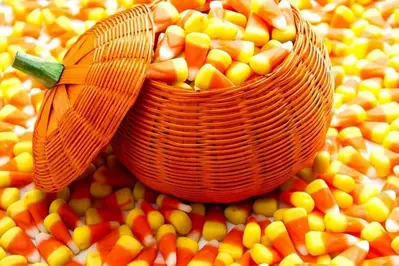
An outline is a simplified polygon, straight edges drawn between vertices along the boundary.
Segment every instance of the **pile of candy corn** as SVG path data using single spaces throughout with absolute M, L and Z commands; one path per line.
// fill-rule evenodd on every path
M 291 6 L 287 0 L 282 0 L 277 3 L 273 0 L 231 1 L 196 1 L 185 3 L 174 0 L 175 4 L 168 2 L 161 2 L 155 6 L 154 17 L 155 26 L 158 38 L 153 61 L 147 74 L 147 78 L 162 81 L 175 86 L 200 90 L 224 88 L 240 85 L 252 78 L 269 73 L 285 60 L 293 48 L 293 42 L 296 36 L 296 29 Z M 208 13 L 203 13 L 200 10 Z
M 312 265 L 365 266 L 399 265 L 399 132 L 399 0 L 372 1 L 368 0 L 289 0 L 323 37 L 331 57 L 335 78 L 334 115 L 323 150 L 318 153 L 313 164 L 305 168 L 272 193 L 231 205 L 188 203 L 153 191 L 134 179 L 119 162 L 109 146 L 96 158 L 83 177 L 58 193 L 47 194 L 35 189 L 32 183 L 32 133 L 34 121 L 43 99 L 44 88 L 9 66 L 16 51 L 22 51 L 47 59 L 60 60 L 79 35 L 99 21 L 120 10 L 133 6 L 133 0 L 104 1 L 94 0 L 66 1 L 5 0 L 0 7 L 0 210 L 0 266 L 32 265 L 113 266 L 187 265 L 192 266 Z M 280 47 L 289 40 L 272 36 L 275 29 L 279 29 L 282 19 L 270 21 L 256 20 L 257 7 L 270 1 L 229 0 L 214 4 L 199 0 L 190 2 L 189 6 L 181 6 L 188 1 L 173 0 L 179 18 L 162 29 L 160 21 L 156 24 L 159 31 L 165 31 L 157 46 L 155 64 L 162 64 L 172 59 L 178 67 L 185 57 L 188 73 L 197 73 L 196 77 L 210 73 L 222 73 L 233 83 L 244 78 L 237 74 L 231 80 L 229 73 L 241 73 L 243 64 L 251 66 L 251 59 L 244 47 L 235 54 L 225 44 L 242 40 L 226 40 L 215 38 L 218 27 L 227 27 L 223 34 L 229 34 L 232 24 L 242 27 L 249 34 L 251 46 Z M 201 39 L 211 39 L 204 65 L 189 65 L 191 55 L 182 57 L 170 41 L 185 35 L 189 43 L 185 49 L 203 49 Z M 274 42 L 256 37 L 267 33 L 256 22 L 267 23 L 269 36 Z M 161 3 L 156 9 L 163 10 L 172 7 L 167 3 Z M 277 6 L 286 19 L 286 13 L 279 2 Z M 187 9 L 198 10 L 209 14 L 194 12 Z M 231 57 L 231 64 L 222 59 Z M 182 78 L 172 82 L 186 82 Z M 275 21 L 274 29 L 269 28 Z

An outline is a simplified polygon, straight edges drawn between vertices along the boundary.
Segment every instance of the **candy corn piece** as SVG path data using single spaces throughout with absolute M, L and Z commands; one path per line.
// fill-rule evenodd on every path
M 290 208 L 284 212 L 283 217 L 283 222 L 296 249 L 300 254 L 305 256 L 309 254 L 306 247 L 305 242 L 305 236 L 310 230 L 308 220 L 308 215 L 305 209 L 301 208 Z
M 27 152 L 24 152 L 16 156 L 6 163 L 1 166 L 0 165 L 0 170 L 7 171 L 13 171 L 27 173 L 32 173 L 33 171 L 33 158 L 31 154 Z
M 9 206 L 19 200 L 20 196 L 20 191 L 16 188 L 10 188 L 6 187 L 8 188 L 0 188 L 0 208 L 7 210 L 8 207 L 9 209 Z
M 250 216 L 245 226 L 243 236 L 242 242 L 245 248 L 251 249 L 255 243 L 260 243 L 262 234 L 261 229 L 261 228 L 257 222 L 255 217 Z
M 52 213 L 47 216 L 44 220 L 44 225 L 48 231 L 52 234 L 51 235 L 62 243 L 69 247 L 69 248 L 74 254 L 78 254 L 80 250 L 79 249 L 72 239 L 72 238 L 66 226 L 61 219 L 61 217 L 56 213 Z
M 392 241 L 389 235 L 385 230 L 381 224 L 377 222 L 372 222 L 369 224 L 362 230 L 361 235 L 362 239 L 367 240 L 369 243 L 371 248 L 372 248 L 381 254 L 381 255 L 386 256 L 394 255 L 396 254 L 394 250 L 392 249 L 391 245 L 391 241 Z
M 0 211 L 0 237 L 6 232 L 10 229 L 16 226 L 15 222 L 8 216 L 7 215 L 7 214 L 2 211 Z
M 273 69 L 285 60 L 285 59 L 293 49 L 293 43 L 289 41 L 289 42 L 284 43 L 280 46 L 271 48 L 260 53 L 254 56 L 250 59 L 249 64 L 253 71 L 257 74 L 261 75 L 265 75 L 273 71 Z
M 49 209 L 50 213 L 55 213 L 59 214 L 59 215 L 68 228 L 72 230 L 78 227 L 83 225 L 82 221 L 79 218 L 70 206 L 62 199 L 56 199 L 56 200 L 52 202 Z
M 231 265 L 234 261 L 231 255 L 228 253 L 219 252 L 213 264 L 215 266 L 222 266 Z
M 367 255 L 369 251 L 369 243 L 366 241 L 360 241 L 353 246 L 348 248 L 348 249 L 341 253 L 337 256 L 331 261 L 330 265 L 336 265 L 334 266 L 343 265 L 356 266 L 363 262 Z
M 217 240 L 218 241 L 222 241 L 226 235 L 227 233 L 226 220 L 223 214 L 223 212 L 220 208 L 216 206 L 211 206 L 213 207 L 210 207 L 206 215 L 206 220 L 203 226 L 202 234 L 205 239 L 205 240 L 209 241 L 213 239 Z
M 222 73 L 213 66 L 214 65 L 208 64 L 204 64 L 206 65 L 202 66 L 195 78 L 195 87 L 199 89 L 205 90 L 210 89 L 215 89 L 226 88 L 234 86 L 234 83 Z
M 126 224 L 129 226 L 132 231 L 134 235 L 144 246 L 148 247 L 156 244 L 155 238 L 153 237 L 151 228 L 147 220 L 147 218 L 142 210 L 138 208 L 134 208 L 136 209 L 131 210 L 128 215 L 126 220 Z
M 208 17 L 213 17 L 221 19 L 224 17 L 224 10 L 223 3 L 218 1 L 214 1 L 210 3 L 210 11 L 209 9 Z
M 95 251 L 90 251 L 89 253 L 88 251 L 86 258 L 85 265 L 90 266 L 98 266 L 103 265 L 103 258 L 102 258 L 100 253 Z
M 280 198 L 286 203 L 291 205 L 295 207 L 299 207 L 304 208 L 309 214 L 314 209 L 315 203 L 313 199 L 308 193 L 304 192 L 281 192 L 280 194 Z
M 388 177 L 387 177 L 386 181 L 382 189 L 382 191 L 391 190 L 395 191 L 396 194 L 399 194 L 399 177 L 395 176 L 390 176 Z M 378 192 L 373 195 L 374 196 L 378 194 Z
M 205 221 L 205 211 L 206 213 L 205 206 L 202 204 L 192 204 L 192 210 L 189 214 L 189 216 L 191 220 L 192 225 L 192 229 L 191 230 L 187 236 L 188 237 L 198 242 L 200 239 L 202 234 L 203 228 Z
M 0 260 L 0 266 L 27 266 L 28 264 L 27 260 L 24 256 L 18 255 L 9 255 L 11 256 L 6 256 L 6 257 Z M 34 264 L 32 265 L 37 265 L 35 264 Z
M 94 251 L 99 253 L 102 260 L 105 260 L 109 253 L 115 245 L 116 243 L 120 238 L 120 237 L 124 235 L 133 236 L 132 232 L 131 231 L 127 225 L 123 225 L 119 227 L 112 230 L 112 231 L 92 245 L 89 250 Z
M 106 197 L 101 199 L 97 199 L 96 206 L 101 208 L 114 209 L 126 210 L 130 210 L 134 208 L 134 201 L 133 197 L 132 192 L 129 188 L 122 188 Z
M 198 251 L 198 242 L 194 240 L 187 237 L 180 237 L 178 238 L 177 239 L 177 244 L 176 242 L 177 248 L 176 252 L 177 254 L 177 261 L 176 266 L 186 266 L 191 260 Z
M 131 174 L 124 168 L 122 166 L 118 167 L 114 167 L 110 168 L 111 167 L 100 166 L 95 172 L 93 175 L 93 179 L 101 183 L 103 183 L 119 187 L 124 187 L 131 186 L 133 178 Z
M 318 178 L 322 179 L 329 185 L 348 193 L 352 192 L 355 188 L 356 184 L 353 178 L 347 175 L 338 174 L 334 175 L 328 174 L 322 174 L 318 175 Z
M 0 188 L 13 187 L 20 187 L 25 186 L 33 182 L 33 174 L 31 173 L 16 172 L 10 171 L 0 171 Z
M 225 11 L 224 9 L 223 19 L 226 21 L 228 21 L 236 25 L 241 27 L 245 27 L 247 24 L 247 17 L 241 13 L 226 9 Z
M 93 224 L 97 224 L 106 221 L 113 221 L 117 222 L 121 224 L 125 223 L 126 218 L 126 214 L 122 211 L 117 209 L 103 209 L 89 208 L 86 212 L 85 216 L 86 220 L 86 224 L 90 225 Z
M 239 259 L 243 254 L 244 250 L 243 243 L 242 245 L 243 239 L 244 229 L 245 229 L 244 225 L 240 224 L 241 225 L 236 225 L 226 236 L 223 240 L 219 247 L 219 252 L 224 253 L 230 254 L 231 256 L 234 260 Z
M 367 111 L 367 121 L 381 122 L 385 122 L 390 123 L 399 117 L 399 104 L 395 102 L 390 102 L 392 103 L 388 103 L 380 105 L 374 108 Z
M 162 81 L 170 83 L 177 82 L 184 82 L 187 78 L 189 73 L 189 69 L 186 60 L 183 58 L 176 58 L 165 61 L 161 62 L 156 62 L 151 64 L 147 72 L 147 78 L 150 79 Z
M 64 265 L 70 260 L 73 255 L 71 251 L 67 247 L 57 240 L 50 235 L 45 233 L 41 233 L 36 236 L 36 244 L 39 251 L 42 256 L 50 266 Z
M 250 255 L 252 260 L 259 265 L 264 265 L 264 264 L 268 265 L 273 263 L 277 263 L 281 261 L 281 257 L 277 251 L 271 247 L 265 246 L 261 244 L 257 243 L 256 243 L 250 251 Z M 250 264 L 248 263 L 248 265 L 252 265 Z
M 187 34 L 197 32 L 195 33 L 199 33 L 204 32 L 208 25 L 208 17 L 207 15 L 195 10 L 188 10 L 181 13 L 179 21 L 176 24 L 181 27 L 185 30 Z
M 90 185 L 90 195 L 95 199 L 103 198 L 110 195 L 113 191 L 113 189 L 112 185 L 107 184 L 98 182 L 99 181 L 92 181 Z
M 231 64 L 232 62 L 231 56 L 226 52 L 221 50 L 215 49 L 211 49 L 208 54 L 205 62 L 206 64 L 210 64 L 220 71 L 220 72 L 225 73 L 225 72 Z
M 146 247 L 141 250 L 141 251 L 133 261 L 126 266 L 152 266 L 155 259 L 157 255 L 157 248 L 155 247 Z
M 155 31 L 157 32 L 161 32 L 168 28 L 169 26 L 173 24 L 178 20 L 180 16 L 178 11 L 177 10 L 171 3 L 167 2 L 160 2 L 155 6 L 155 10 L 153 12 L 153 16 L 155 27 Z
M 329 232 L 340 233 L 359 233 L 366 227 L 368 223 L 364 220 L 360 218 L 348 216 L 338 213 L 327 213 L 324 218 L 324 223 L 326 228 Z
M 371 109 L 377 106 L 378 102 L 377 98 L 376 97 L 372 92 L 368 91 L 359 91 L 355 98 L 348 102 L 348 105 L 352 105 L 353 104 L 361 106 L 366 111 Z
M 199 250 L 188 264 L 188 266 L 209 266 L 213 265 L 218 253 L 218 250 L 219 242 L 215 240 L 212 240 L 208 242 Z
M 349 127 L 340 131 L 338 137 L 341 145 L 345 147 L 346 146 L 351 146 L 356 149 L 360 151 L 366 151 L 366 146 L 365 141 L 359 128 L 357 127 Z
M 38 227 L 40 231 L 46 233 L 47 231 L 43 223 L 43 221 L 46 217 L 48 214 L 48 207 L 45 193 L 40 191 L 41 190 L 33 189 L 35 190 L 28 191 L 24 196 L 24 202 L 32 216 L 34 221 L 35 221 L 36 226 Z
M 337 159 L 343 163 L 365 175 L 371 177 L 377 177 L 377 173 L 375 169 L 371 166 L 371 164 L 359 151 L 355 149 L 351 146 L 347 146 L 343 148 L 342 148 L 338 154 L 338 155 Z
M 230 66 L 227 70 L 226 73 L 226 77 L 235 85 L 240 85 L 249 79 L 253 73 L 249 65 L 246 64 L 241 62 L 235 61 Z
M 305 240 L 306 238 L 306 246 L 308 250 L 311 255 L 316 256 L 322 255 L 335 252 L 341 252 L 360 241 L 358 238 L 349 234 L 339 233 L 319 232 L 315 231 L 311 231 L 306 234 Z
M 237 61 L 244 63 L 249 63 L 251 58 L 254 56 L 255 50 L 255 45 L 253 42 L 242 40 L 212 40 L 210 43 L 210 47 L 213 49 L 217 49 L 222 50 L 226 52 L 231 56 L 232 60 Z
M 246 223 L 248 217 L 252 211 L 252 203 L 248 201 L 244 201 L 239 203 L 233 204 L 231 204 L 225 208 L 224 212 L 225 218 L 226 216 L 227 221 L 235 225 L 241 224 L 245 224 L 245 221 Z
M 391 190 L 387 190 L 380 193 L 375 197 L 371 199 L 364 204 L 365 206 L 366 211 L 370 218 L 374 221 L 381 222 L 385 222 L 388 218 L 391 212 L 395 206 L 396 204 L 396 193 Z
M 367 184 L 371 182 L 369 178 L 365 175 L 354 169 L 344 164 L 338 160 L 335 160 L 331 162 L 327 172 L 327 174 L 342 174 L 351 176 L 357 183 L 360 183 Z
M 140 182 L 138 180 L 135 185 L 133 191 L 133 195 L 135 200 L 138 200 L 143 199 L 148 202 L 151 203 L 155 203 L 158 195 L 156 192 L 146 187 Z
M 74 241 L 81 250 L 87 249 L 88 247 L 102 238 L 112 231 L 112 229 L 113 229 L 119 226 L 119 224 L 115 222 L 101 222 L 103 223 L 92 225 L 86 225 L 80 226 L 74 229 L 73 234 L 73 239 Z
M 254 0 L 252 1 L 251 2 L 251 11 L 258 15 L 259 16 L 270 25 L 280 30 L 285 30 L 287 27 L 287 22 L 284 16 L 276 2 L 272 0 Z
M 138 205 L 139 208 L 142 209 L 147 218 L 147 221 L 152 231 L 155 232 L 164 224 L 165 220 L 162 214 L 146 201 L 144 200 L 139 200 Z
M 365 122 L 368 116 L 366 112 L 361 106 L 355 104 L 346 107 L 342 109 L 335 113 L 331 122 L 331 126 L 334 127 L 345 127 L 352 126 Z
M 325 181 L 321 179 L 317 179 L 309 184 L 305 190 L 313 199 L 317 208 L 324 213 L 331 212 L 335 213 L 339 213 L 339 208 L 337 203 L 334 198 L 330 189 Z
M 399 152 L 398 137 L 399 139 L 399 131 L 393 131 L 389 133 L 388 134 L 385 139 L 383 143 L 383 147 L 394 152 Z
M 364 122 L 363 124 L 359 125 L 359 128 L 365 138 L 378 144 L 382 144 L 386 136 L 388 135 L 389 131 L 389 124 L 384 122 Z
M 163 194 L 160 194 L 157 198 L 156 202 L 159 207 L 162 208 L 169 208 L 183 211 L 188 213 L 191 212 L 192 208 L 190 205 L 185 204 L 174 198 Z
M 83 216 L 88 208 L 92 207 L 91 206 L 90 192 L 90 188 L 89 183 L 84 180 L 77 180 L 73 185 L 71 189 L 71 192 L 69 204 L 70 206 L 78 215 Z M 60 216 L 62 217 L 61 213 Z
M 126 235 L 122 235 L 110 252 L 107 257 L 104 264 L 106 266 L 111 266 L 126 265 L 134 259 L 140 252 L 143 248 L 139 241 L 137 241 L 134 237 Z
M 0 121 L 27 128 L 28 122 L 29 116 L 14 106 L 9 104 L 6 104 L 0 111 Z
M 13 154 L 12 150 L 15 145 L 19 142 L 19 138 L 18 137 L 15 133 L 11 132 L 0 132 L 0 155 L 2 156 L 6 156 L 11 157 Z
M 253 42 L 257 46 L 263 46 L 268 42 L 270 37 L 269 32 L 269 28 L 265 21 L 257 15 L 255 13 L 251 13 L 248 19 L 248 21 L 246 25 L 243 38 L 245 41 L 249 41 Z
M 31 132 L 27 132 L 21 136 L 19 142 L 13 146 L 13 154 L 16 156 L 21 154 L 25 152 L 32 154 L 32 141 L 33 133 Z
M 166 224 L 160 227 L 157 233 L 156 237 L 158 245 L 159 250 L 166 262 L 166 266 L 172 266 L 176 265 L 177 260 L 176 249 L 176 233 L 175 229 L 172 225 Z
M 161 208 L 161 212 L 165 218 L 166 221 L 174 226 L 177 232 L 181 235 L 186 235 L 191 231 L 192 227 L 192 223 L 188 214 L 180 210 L 169 209 Z
M 181 52 L 182 52 L 185 46 L 185 40 L 186 34 L 184 30 L 180 27 L 176 25 L 170 25 L 166 30 L 164 36 L 158 45 L 155 54 L 160 61 L 164 61 L 169 60 L 174 58 Z
M 2 247 L 8 252 L 15 255 L 21 255 L 25 257 L 29 262 L 34 263 L 40 261 L 40 255 L 38 251 L 33 243 L 20 227 L 13 227 L 4 234 L 3 235 L 0 240 Z
M 297 35 L 295 23 L 293 14 L 292 9 L 288 0 L 282 0 L 278 5 L 278 6 L 282 13 L 286 21 L 287 25 L 285 29 L 281 29 L 275 28 L 273 29 L 271 34 L 273 39 L 281 42 L 294 41 Z
M 24 231 L 29 237 L 34 238 L 39 232 L 39 230 L 36 225 L 34 221 L 32 216 L 25 205 L 23 200 L 19 200 L 14 203 L 8 208 L 7 213 L 11 219 L 15 222 L 17 226 L 24 230 Z
M 193 81 L 196 79 L 197 74 L 202 66 L 204 65 L 211 44 L 211 40 L 209 36 L 203 33 L 194 32 L 187 34 L 185 42 L 185 58 L 187 62 L 188 68 L 188 80 Z
M 271 242 L 272 244 L 281 255 L 286 256 L 296 252 L 295 248 L 293 244 L 285 226 L 281 221 L 276 221 L 267 226 L 265 230 L 265 233 L 267 237 Z
M 393 233 L 399 232 L 399 207 L 397 207 L 393 209 L 385 223 L 385 227 L 388 232 Z

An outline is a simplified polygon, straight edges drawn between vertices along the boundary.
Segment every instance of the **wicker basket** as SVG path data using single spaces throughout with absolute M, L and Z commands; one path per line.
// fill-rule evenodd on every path
M 273 73 L 250 81 L 239 87 L 209 91 L 196 92 L 166 85 L 162 83 L 148 80 L 144 83 L 141 93 L 119 128 L 112 142 L 116 154 L 125 166 L 145 184 L 152 189 L 190 201 L 227 203 L 244 199 L 271 191 L 284 182 L 313 160 L 316 153 L 323 145 L 332 114 L 333 82 L 330 63 L 327 52 L 321 38 L 317 37 L 309 24 L 301 18 L 298 10 L 293 9 L 298 33 L 292 54 Z
M 152 15 L 154 5 L 139 5 L 131 9 L 119 13 L 97 24 L 81 36 L 68 52 L 62 64 L 44 63 L 39 60 L 16 58 L 20 69 L 35 77 L 48 87 L 36 125 L 33 139 L 34 179 L 37 187 L 47 192 L 59 191 L 82 175 L 92 161 L 111 140 L 116 154 L 127 168 L 146 185 L 158 191 L 184 199 L 200 202 L 232 202 L 271 191 L 297 172 L 314 158 L 315 154 L 322 146 L 332 113 L 333 81 L 328 56 L 322 41 L 294 9 L 298 35 L 292 53 L 273 73 L 250 81 L 239 87 L 209 91 L 195 92 L 144 79 L 153 54 L 155 36 Z

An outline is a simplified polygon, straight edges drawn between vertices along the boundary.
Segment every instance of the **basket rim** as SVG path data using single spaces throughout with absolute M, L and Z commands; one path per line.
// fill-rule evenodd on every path
M 144 84 L 148 84 L 152 87 L 162 90 L 166 90 L 172 93 L 181 94 L 185 97 L 205 97 L 216 94 L 223 93 L 233 93 L 245 90 L 246 88 L 251 87 L 259 82 L 263 82 L 276 75 L 280 75 L 284 67 L 283 68 L 289 58 L 287 58 L 282 62 L 271 72 L 265 75 L 262 75 L 250 80 L 245 82 L 237 87 L 237 85 L 223 88 L 207 90 L 198 90 L 184 88 L 167 84 L 167 83 L 160 81 L 145 79 Z M 307 22 L 301 15 L 298 9 L 294 6 L 290 4 L 292 8 L 293 12 L 296 30 L 298 31 L 299 25 L 303 24 Z M 295 38 L 294 44 L 293 51 L 299 51 L 302 49 L 299 47 L 298 40 L 299 34 L 297 34 Z

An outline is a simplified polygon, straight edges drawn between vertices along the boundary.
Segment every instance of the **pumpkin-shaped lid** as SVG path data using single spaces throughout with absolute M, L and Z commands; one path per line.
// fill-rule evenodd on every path
M 67 53 L 62 64 L 45 62 L 38 58 L 29 55 L 18 53 L 13 64 L 14 68 L 26 73 L 40 81 L 47 88 L 40 112 L 37 118 L 33 136 L 34 178 L 37 187 L 47 192 L 59 191 L 84 173 L 94 159 L 109 142 L 117 130 L 125 115 L 135 102 L 144 81 L 147 70 L 152 58 L 155 34 L 152 16 L 152 5 L 138 5 L 133 8 L 116 14 L 103 21 L 98 23 L 80 37 Z

